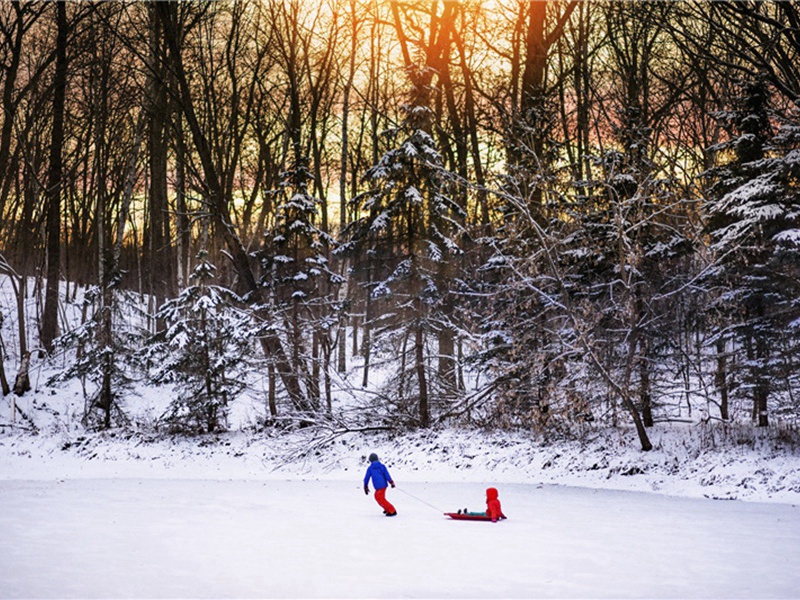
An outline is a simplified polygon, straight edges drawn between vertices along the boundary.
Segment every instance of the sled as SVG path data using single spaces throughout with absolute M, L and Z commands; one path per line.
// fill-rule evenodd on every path
M 487 521 L 491 522 L 492 518 L 482 513 L 473 513 L 451 512 L 447 512 L 443 514 L 450 518 L 455 520 L 476 521 Z M 502 517 L 498 520 L 502 520 L 506 517 Z

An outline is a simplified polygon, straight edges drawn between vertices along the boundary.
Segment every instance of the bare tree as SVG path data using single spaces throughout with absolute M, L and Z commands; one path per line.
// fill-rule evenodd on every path
M 210 212 L 231 254 L 235 270 L 241 280 L 243 287 L 257 303 L 262 300 L 260 287 L 253 272 L 248 255 L 234 228 L 230 213 L 230 196 L 226 195 L 215 158 L 207 136 L 204 132 L 195 109 L 195 102 L 184 65 L 181 48 L 182 28 L 177 4 L 159 3 L 155 7 L 163 28 L 170 59 L 170 71 L 177 84 L 177 97 L 180 101 L 180 107 L 192 137 L 196 151 L 199 157 L 206 186 Z M 279 337 L 274 330 L 267 326 L 261 339 L 265 354 L 274 360 L 277 371 L 290 398 L 297 408 L 306 409 L 306 403 L 297 374 L 292 368 Z M 268 323 L 272 320 L 270 315 L 260 311 L 259 316 Z
M 62 157 L 64 134 L 64 113 L 67 79 L 67 40 L 69 32 L 66 3 L 61 0 L 55 4 L 57 26 L 56 57 L 53 90 L 53 118 L 50 151 L 50 161 L 48 179 L 47 242 L 47 285 L 44 311 L 41 330 L 42 345 L 50 351 L 53 347 L 53 342 L 58 334 L 58 315 L 61 256 L 61 203 L 63 183 L 63 168 Z

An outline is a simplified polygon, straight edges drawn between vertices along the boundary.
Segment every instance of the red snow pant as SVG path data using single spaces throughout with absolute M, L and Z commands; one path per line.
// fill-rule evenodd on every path
M 386 500 L 385 496 L 387 488 L 383 488 L 381 489 L 377 489 L 374 494 L 375 499 L 380 506 L 388 513 L 395 513 L 396 511 L 395 507 L 391 503 Z

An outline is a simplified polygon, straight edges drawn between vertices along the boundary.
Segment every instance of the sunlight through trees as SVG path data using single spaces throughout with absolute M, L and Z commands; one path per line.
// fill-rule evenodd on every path
M 207 3 L 27 1 L 0 4 L 0 274 L 13 282 L 17 298 L 0 316 L 21 321 L 15 344 L 5 343 L 3 377 L 30 352 L 64 357 L 64 377 L 88 378 L 86 419 L 101 427 L 125 420 L 115 387 L 136 378 L 206 382 L 207 394 L 182 395 L 165 419 L 175 428 L 214 430 L 225 426 L 224 408 L 255 373 L 266 379 L 264 425 L 341 418 L 351 423 L 425 427 L 445 422 L 528 428 L 567 436 L 597 424 L 635 424 L 643 449 L 649 449 L 647 429 L 670 419 L 684 419 L 701 398 L 706 419 L 752 419 L 759 425 L 798 421 L 800 322 L 798 165 L 800 161 L 800 9 L 791 2 L 678 2 L 475 0 L 223 0 Z M 170 374 L 135 364 L 128 351 L 174 343 L 179 315 L 197 295 L 228 300 L 209 305 L 194 357 Z M 371 391 L 355 410 L 337 411 L 337 398 L 359 387 Z M 226 357 L 235 338 L 242 365 L 214 363 L 213 351 Z M 64 304 L 84 302 L 80 324 L 65 319 Z M 191 280 L 214 265 L 214 288 Z M 35 298 L 35 315 L 19 314 L 26 297 Z M 23 329 L 31 315 L 38 330 Z

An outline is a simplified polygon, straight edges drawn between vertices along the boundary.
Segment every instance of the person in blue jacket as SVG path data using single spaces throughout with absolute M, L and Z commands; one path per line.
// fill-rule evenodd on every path
M 397 513 L 395 507 L 385 499 L 387 484 L 394 488 L 395 484 L 390 475 L 387 468 L 378 460 L 378 455 L 372 452 L 369 456 L 370 465 L 367 469 L 364 479 L 364 490 L 365 494 L 369 495 L 369 484 L 370 478 L 375 489 L 374 497 L 377 502 L 383 509 L 386 516 L 396 516 Z

